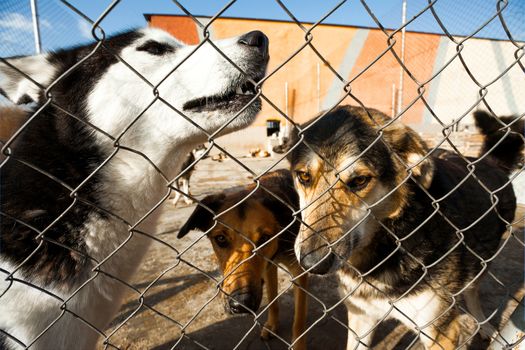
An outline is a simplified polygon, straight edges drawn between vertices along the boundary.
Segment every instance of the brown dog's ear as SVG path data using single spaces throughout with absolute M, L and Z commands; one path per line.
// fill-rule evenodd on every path
M 286 169 L 278 169 L 265 174 L 260 178 L 260 183 L 262 188 L 260 189 L 261 193 L 266 193 L 265 189 L 269 191 L 281 199 L 288 204 L 298 209 L 299 202 L 298 195 L 295 189 L 293 179 L 290 170 Z M 274 197 L 268 193 L 263 195 L 263 197 Z
M 209 195 L 202 200 L 197 206 L 186 222 L 182 227 L 178 233 L 177 238 L 181 238 L 185 236 L 189 231 L 197 229 L 204 232 L 211 228 L 213 224 L 213 218 L 215 214 L 209 211 L 216 212 L 225 198 L 225 194 L 221 193 L 219 194 Z M 204 206 L 208 207 L 210 210 L 206 209 Z
M 434 163 L 430 155 L 426 144 L 420 136 L 413 130 L 409 127 L 399 122 L 395 122 L 386 129 L 384 134 L 387 140 L 397 154 L 407 166 L 411 169 L 413 178 L 425 188 L 429 188 L 432 182 L 434 171 Z
M 294 219 L 293 214 L 294 210 L 289 207 L 295 208 L 299 205 L 288 205 L 275 198 L 271 194 L 266 194 L 260 200 L 261 204 L 269 210 L 274 216 L 276 220 L 282 228 L 287 227 Z M 299 226 L 299 222 L 298 220 L 291 230 L 293 232 L 298 232 Z M 281 200 L 288 202 L 282 195 L 277 194 Z
M 294 220 L 293 213 L 295 210 L 299 209 L 299 198 L 294 186 L 292 176 L 290 171 L 285 169 L 280 169 L 266 174 L 261 177 L 261 184 L 266 189 L 261 188 L 257 191 L 260 198 L 257 199 L 271 212 L 272 212 L 279 225 L 283 228 L 287 226 Z M 293 232 L 298 232 L 299 225 L 294 225 Z M 269 194 L 265 189 L 271 192 Z M 274 198 L 275 194 L 278 198 Z

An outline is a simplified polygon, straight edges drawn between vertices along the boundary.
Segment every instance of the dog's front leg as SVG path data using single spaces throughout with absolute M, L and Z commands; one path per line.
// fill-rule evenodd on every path
M 481 328 L 479 333 L 482 339 L 486 340 L 490 340 L 492 335 L 496 333 L 496 329 L 487 321 L 480 303 L 479 292 L 479 282 L 476 281 L 472 287 L 468 289 L 464 292 L 464 297 L 468 311 L 476 320 L 480 325 Z
M 181 193 L 177 191 L 175 191 L 175 196 L 172 201 L 172 205 L 175 206 L 178 202 L 181 197 Z M 178 181 L 176 181 L 171 185 L 178 190 L 180 190 L 179 186 Z
M 421 335 L 420 338 L 424 344 L 426 349 L 431 350 L 452 350 L 457 349 L 457 343 L 461 333 L 462 328 L 459 315 L 455 309 L 453 309 L 448 313 L 452 313 L 444 320 L 439 322 L 439 324 L 432 324 L 426 329 L 422 329 L 425 335 Z
M 371 349 L 371 343 L 373 334 L 373 330 L 379 321 L 379 319 L 372 316 L 372 314 L 355 306 L 351 301 L 347 300 L 345 303 L 348 313 L 348 327 L 347 350 L 356 350 Z
M 190 196 L 190 188 L 189 179 L 183 179 L 182 186 L 182 190 L 186 196 L 184 196 L 184 202 L 189 205 L 193 203 L 193 201 Z
M 308 282 L 308 278 L 306 274 L 301 270 L 299 271 L 304 273 L 302 276 L 297 278 L 294 287 L 294 293 L 295 307 L 294 311 L 293 332 L 293 338 L 292 340 L 296 343 L 292 346 L 294 350 L 306 350 L 306 334 L 303 334 L 306 328 L 307 306 L 307 295 L 306 290 Z
M 271 262 L 267 265 L 264 275 L 266 285 L 268 301 L 271 303 L 269 307 L 268 318 L 262 329 L 261 334 L 261 338 L 267 340 L 272 336 L 272 332 L 276 333 L 279 323 L 279 309 L 277 297 L 278 291 L 277 267 L 275 263 Z

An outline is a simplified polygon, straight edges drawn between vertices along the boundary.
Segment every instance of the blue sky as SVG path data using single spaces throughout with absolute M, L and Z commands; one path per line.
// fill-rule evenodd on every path
M 58 0 L 37 0 L 39 11 L 43 50 L 51 50 L 61 47 L 75 45 L 91 41 L 90 26 L 85 20 Z M 0 57 L 30 54 L 34 52 L 29 0 L 0 0 Z M 459 35 L 466 35 L 472 33 L 496 11 L 496 0 L 438 0 L 434 8 L 450 32 Z M 176 4 L 168 0 L 121 0 L 102 22 L 101 26 L 109 34 L 126 29 L 145 26 L 144 13 L 182 14 L 182 12 Z M 288 20 L 291 19 L 275 0 L 238 0 L 222 15 L 226 16 Z M 341 2 L 334 0 L 283 0 L 283 2 L 300 21 L 315 22 Z M 324 22 L 329 23 L 377 27 L 371 17 L 365 10 L 360 1 L 348 0 Z M 401 23 L 401 0 L 368 0 L 367 3 L 380 22 L 387 28 L 398 28 Z M 525 42 L 525 0 L 510 0 L 504 12 L 505 21 L 516 38 Z M 180 3 L 195 15 L 214 15 L 229 2 L 224 0 L 185 0 Z M 107 0 L 70 0 L 71 4 L 91 19 L 96 20 L 112 2 Z M 443 32 L 428 10 L 409 26 L 409 30 L 432 32 Z M 501 24 L 497 18 L 480 32 L 478 36 L 498 38 L 506 38 Z M 408 0 L 408 20 L 428 5 L 427 0 Z

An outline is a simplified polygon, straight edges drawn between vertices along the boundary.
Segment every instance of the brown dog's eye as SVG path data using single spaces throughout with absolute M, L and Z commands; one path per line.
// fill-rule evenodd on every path
M 258 244 L 260 246 L 272 239 L 272 236 L 267 234 L 263 234 L 260 238 Z
M 213 237 L 217 245 L 222 248 L 226 248 L 228 245 L 228 241 L 226 237 L 227 236 L 222 235 L 218 235 Z
M 296 171 L 296 175 L 298 180 L 301 184 L 306 185 L 311 181 L 311 178 L 309 173 L 304 171 Z
M 358 176 L 348 181 L 347 186 L 353 191 L 357 191 L 362 189 L 366 187 L 369 182 L 371 178 L 370 176 Z

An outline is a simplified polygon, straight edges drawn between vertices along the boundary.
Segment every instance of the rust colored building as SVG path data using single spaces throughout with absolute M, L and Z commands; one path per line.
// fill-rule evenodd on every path
M 320 110 L 328 109 L 344 97 L 344 84 L 305 41 L 305 33 L 296 23 L 283 21 L 220 17 L 209 26 L 211 40 L 235 36 L 253 30 L 262 30 L 270 39 L 270 59 L 268 71 L 274 73 L 263 86 L 263 92 L 276 106 L 298 122 L 309 120 Z M 406 31 L 405 44 L 405 64 L 411 74 L 404 74 L 404 85 L 402 95 L 402 108 L 409 107 L 402 117 L 403 121 L 420 130 L 435 130 L 439 125 L 461 117 L 477 104 L 480 88 L 471 78 L 457 56 L 457 45 L 444 35 Z M 399 32 L 390 43 L 387 34 L 378 29 L 337 25 L 321 24 L 312 30 L 312 44 L 318 52 L 340 76 L 350 83 L 351 93 L 365 105 L 378 109 L 390 115 L 397 110 L 401 70 L 400 65 L 388 48 L 390 44 L 400 57 L 401 37 Z M 513 54 L 517 48 L 507 41 L 484 39 L 469 39 L 464 44 L 461 53 L 470 71 L 480 83 L 489 83 L 515 61 Z M 519 68 L 515 65 L 489 87 L 486 99 L 497 114 L 523 113 L 525 109 L 525 99 L 518 98 L 517 91 L 525 91 L 525 80 Z M 202 31 L 190 17 L 177 15 L 145 14 L 146 19 L 151 26 L 162 28 L 188 44 L 198 44 L 202 37 Z M 268 103 L 264 103 L 263 108 L 254 126 L 262 128 L 268 118 L 281 118 L 279 112 Z M 210 22 L 210 17 L 196 17 L 204 25 Z M 353 98 L 346 97 L 343 103 L 358 104 Z M 468 116 L 463 123 L 468 125 L 471 121 Z M 279 67 L 297 52 L 283 67 Z M 425 107 L 425 103 L 431 107 L 432 111 Z M 304 24 L 307 29 L 312 24 Z

